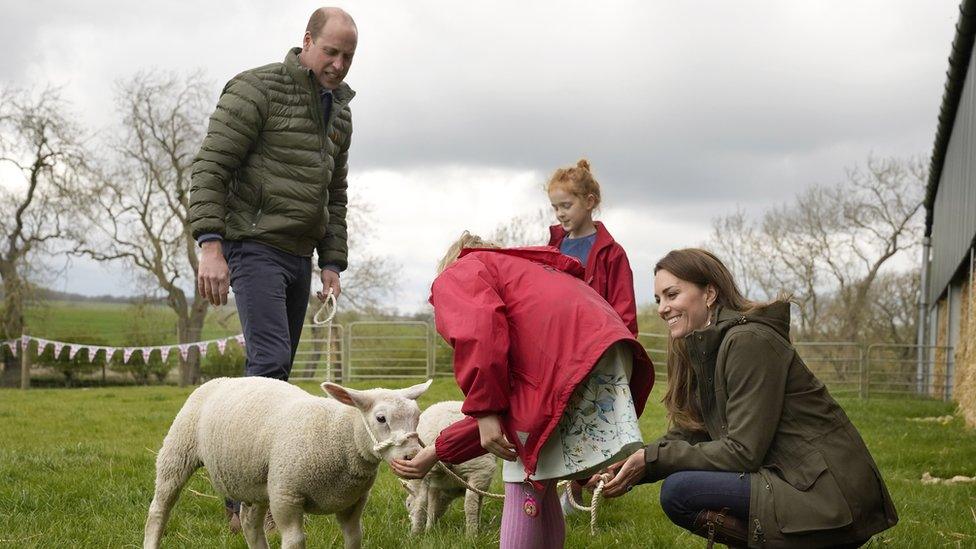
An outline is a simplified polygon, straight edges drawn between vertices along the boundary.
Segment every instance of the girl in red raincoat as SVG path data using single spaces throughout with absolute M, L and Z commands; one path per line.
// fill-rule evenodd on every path
M 465 232 L 441 263 L 441 272 L 432 285 L 431 297 L 437 330 L 454 349 L 454 374 L 465 398 L 462 410 L 467 417 L 444 430 L 433 444 L 409 461 L 394 461 L 394 472 L 404 478 L 422 478 L 438 460 L 458 464 L 488 452 L 504 458 L 505 497 L 500 542 L 502 548 L 560 547 L 564 539 L 564 522 L 555 490 L 556 480 L 586 478 L 627 455 L 642 444 L 637 422 L 653 383 L 653 367 L 649 357 L 611 306 L 582 280 L 582 264 L 552 247 L 498 249 Z
M 550 226 L 549 245 L 560 249 L 562 253 L 576 257 L 584 265 L 584 280 L 611 305 L 634 335 L 638 333 L 633 275 L 626 252 L 607 230 L 603 223 L 593 220 L 593 212 L 601 204 L 601 188 L 591 172 L 589 162 L 583 158 L 573 167 L 556 169 L 545 188 L 559 224 Z

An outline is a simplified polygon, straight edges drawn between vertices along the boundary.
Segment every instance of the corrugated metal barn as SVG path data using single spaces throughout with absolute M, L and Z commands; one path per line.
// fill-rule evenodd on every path
M 976 425 L 976 324 L 974 320 L 974 270 L 976 247 L 976 56 L 972 55 L 976 34 L 976 0 L 963 0 L 952 46 L 925 198 L 926 217 L 922 272 L 922 295 L 920 313 L 919 345 L 930 345 L 932 354 L 946 351 L 945 371 L 935 373 L 944 382 L 934 384 L 943 395 L 958 400 L 970 424 Z M 929 364 L 938 362 L 933 355 Z

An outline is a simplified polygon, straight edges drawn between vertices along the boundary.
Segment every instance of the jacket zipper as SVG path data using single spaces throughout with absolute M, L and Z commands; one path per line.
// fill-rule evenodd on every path
M 251 226 L 252 232 L 256 231 L 256 226 L 262 214 L 262 209 L 259 207 L 253 219 Z
M 317 90 L 312 72 L 308 71 L 311 84 L 311 91 L 313 107 L 313 113 L 316 119 L 316 124 L 319 129 L 320 149 L 320 157 L 323 169 L 323 179 L 325 179 L 325 169 L 327 152 L 326 149 L 326 143 L 328 127 L 328 122 L 323 120 L 323 114 L 321 108 L 321 97 L 317 95 Z M 319 196 L 317 216 L 320 221 L 323 216 L 323 210 L 325 207 L 325 197 L 329 190 L 330 181 L 325 181 L 323 191 Z M 334 114 L 335 105 L 333 100 L 332 110 L 330 109 L 329 119 L 334 119 Z M 332 172 L 336 169 L 335 165 Z

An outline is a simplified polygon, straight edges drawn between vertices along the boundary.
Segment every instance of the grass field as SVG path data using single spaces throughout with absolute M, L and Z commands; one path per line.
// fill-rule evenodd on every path
M 100 302 L 50 301 L 28 307 L 25 321 L 32 335 L 46 339 L 106 345 L 128 345 L 127 338 L 134 336 L 146 337 L 155 344 L 176 343 L 176 314 L 167 306 L 156 304 L 136 305 L 132 304 Z M 203 340 L 239 333 L 239 324 L 234 307 L 225 307 L 211 310 L 204 325 Z
M 139 547 L 145 515 L 153 491 L 154 456 L 171 421 L 190 390 L 161 386 L 82 389 L 0 390 L 0 547 Z M 953 404 L 919 400 L 853 400 L 841 401 L 866 440 L 886 478 L 901 517 L 900 525 L 873 540 L 871 547 L 976 547 L 976 485 L 922 485 L 919 479 L 926 470 L 939 477 L 976 474 L 976 432 L 965 429 L 959 417 L 946 424 L 910 420 L 953 413 Z M 402 490 L 387 466 L 383 463 L 364 516 L 365 547 L 485 548 L 497 546 L 501 504 L 489 499 L 483 512 L 484 533 L 471 540 L 464 538 L 462 506 L 456 501 L 435 533 L 411 539 Z M 607 502 L 600 512 L 598 536 L 590 538 L 587 517 L 579 513 L 568 520 L 568 547 L 702 547 L 703 542 L 671 525 L 657 503 L 658 485 L 640 487 L 621 499 Z M 243 538 L 226 533 L 221 500 L 184 491 L 171 517 L 164 540 L 165 547 L 246 547 Z M 341 536 L 333 517 L 311 516 L 307 519 L 308 547 L 341 547 Z M 658 387 L 642 420 L 642 430 L 649 439 L 662 431 L 664 424 Z M 420 405 L 461 396 L 451 379 L 438 379 Z M 187 487 L 207 495 L 215 494 L 200 470 Z M 373 385 L 404 386 L 407 382 L 352 383 L 358 389 Z M 301 387 L 318 394 L 318 385 L 309 382 Z M 502 489 L 497 479 L 493 489 Z

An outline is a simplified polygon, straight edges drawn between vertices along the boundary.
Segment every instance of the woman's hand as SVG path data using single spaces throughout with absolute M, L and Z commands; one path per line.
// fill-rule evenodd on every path
M 624 461 L 611 481 L 605 484 L 601 495 L 611 498 L 619 496 L 624 494 L 645 476 L 645 450 L 642 448 L 633 454 Z M 610 467 L 613 469 L 616 465 Z
M 609 478 L 613 478 L 626 461 L 626 459 L 615 463 L 598 473 L 591 476 L 585 484 L 584 487 L 590 490 L 591 492 L 595 490 L 600 481 L 603 480 L 605 475 L 609 475 Z
M 515 461 L 517 455 L 516 448 L 505 436 L 502 430 L 500 421 L 497 415 L 488 415 L 477 418 L 481 444 L 482 447 L 492 454 L 508 461 Z
M 405 479 L 419 479 L 424 477 L 434 466 L 438 460 L 435 447 L 432 445 L 423 449 L 415 456 L 410 460 L 397 459 L 391 462 L 391 468 L 396 475 Z

